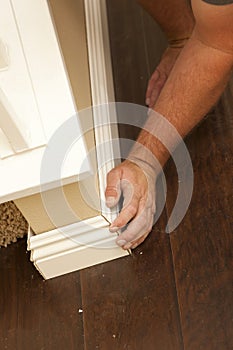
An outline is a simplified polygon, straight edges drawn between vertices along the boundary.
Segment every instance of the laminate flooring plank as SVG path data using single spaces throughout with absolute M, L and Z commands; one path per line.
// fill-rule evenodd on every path
M 183 349 L 176 294 L 173 272 L 171 270 L 172 265 L 169 238 L 162 228 L 165 223 L 160 221 L 147 240 L 131 256 L 86 269 L 81 272 L 85 343 L 85 350 L 99 349 L 104 350 L 121 350 L 125 349 L 132 350 L 178 350 Z
M 17 350 L 46 350 L 83 349 L 83 335 L 82 314 L 78 312 L 81 307 L 81 296 L 79 278 L 79 273 L 74 273 L 46 281 L 45 282 L 29 260 L 29 253 L 26 252 L 26 240 L 23 239 L 5 249 L 0 249 L 0 278 L 1 282 L 0 297 L 0 349 Z
M 192 202 L 184 220 L 176 230 L 170 236 L 173 255 L 177 290 L 181 316 L 182 331 L 184 340 L 184 348 L 188 350 L 204 349 L 209 350 L 228 350 L 233 349 L 233 209 L 233 126 L 232 83 L 223 98 L 209 116 L 186 140 L 192 158 L 195 178 Z M 174 168 L 170 165 L 167 169 L 167 177 L 170 184 L 170 196 L 168 200 L 168 211 L 170 212 L 176 196 L 175 184 L 176 180 Z
M 107 0 L 108 20 L 110 24 L 109 28 L 111 40 L 110 42 L 114 74 L 116 98 L 117 102 L 124 102 L 135 103 L 144 105 L 145 101 L 144 97 L 149 75 L 149 69 L 147 55 L 145 49 L 145 45 L 141 7 L 137 4 L 135 0 Z

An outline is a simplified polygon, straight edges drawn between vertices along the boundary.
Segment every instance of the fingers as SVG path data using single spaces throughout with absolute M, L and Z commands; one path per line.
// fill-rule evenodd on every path
M 146 105 L 149 106 L 150 106 L 150 100 L 152 92 L 154 88 L 156 82 L 159 78 L 160 74 L 158 70 L 156 69 L 152 75 L 149 81 L 146 94 Z
M 140 244 L 144 242 L 144 241 L 147 237 L 151 231 L 152 230 L 153 222 L 154 215 L 152 213 L 151 220 L 151 221 L 149 225 L 148 226 L 148 231 L 142 236 L 138 239 L 130 243 L 133 245 L 131 245 L 131 249 L 134 249 L 140 245 Z
M 149 181 L 144 175 L 140 168 L 129 163 L 122 163 L 122 164 L 108 173 L 107 178 L 107 185 L 105 193 L 106 199 L 106 203 L 110 208 L 116 205 L 122 193 L 124 200 L 123 207 L 121 211 L 110 227 L 110 232 L 115 232 L 124 227 L 127 228 L 118 237 L 116 241 L 118 245 L 124 249 L 129 249 L 138 245 L 144 240 L 151 230 L 153 222 L 153 216 L 155 209 L 155 197 L 154 180 Z
M 131 200 L 128 205 L 124 206 L 123 207 L 119 215 L 118 216 L 111 225 L 110 228 L 110 232 L 115 232 L 121 228 L 127 225 L 127 224 L 130 220 L 134 218 L 138 211 L 139 203 L 139 198 L 137 195 L 133 195 L 132 199 Z
M 147 236 L 150 232 L 152 228 L 154 215 L 153 212 L 152 207 L 151 205 L 147 206 L 146 207 L 145 202 L 141 202 L 139 206 L 137 215 L 135 217 L 130 223 L 125 231 L 121 234 L 119 236 L 116 241 L 119 246 L 123 247 L 123 249 L 128 249 L 133 248 L 142 243 Z
M 154 84 L 154 88 L 152 92 L 150 100 L 150 104 L 149 106 L 150 108 L 154 107 L 155 104 L 165 84 L 167 79 L 167 75 L 164 73 L 160 73 L 160 76 L 156 83 Z
M 120 181 L 121 179 L 121 173 L 120 169 L 116 168 L 112 169 L 107 175 L 107 184 L 105 192 L 106 204 L 109 208 L 111 208 L 115 206 L 118 202 L 121 195 Z
M 151 230 L 147 232 L 143 235 L 143 236 L 138 239 L 138 240 L 131 243 L 131 248 L 129 249 L 133 249 L 137 248 L 140 244 L 142 244 L 149 234 Z
M 156 69 L 151 78 L 148 84 L 148 86 L 146 96 L 146 105 L 151 108 L 154 106 L 166 81 L 167 79 L 167 75 L 163 72 L 161 72 L 157 69 Z

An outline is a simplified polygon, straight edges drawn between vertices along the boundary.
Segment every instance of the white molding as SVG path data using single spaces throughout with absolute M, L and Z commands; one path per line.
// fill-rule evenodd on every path
M 97 216 L 97 217 L 73 224 L 59 230 L 58 229 L 38 235 L 34 236 L 29 228 L 28 243 L 28 249 L 31 250 L 31 260 L 45 279 L 52 278 L 81 269 L 128 255 L 128 252 L 123 250 L 117 246 L 115 242 L 117 235 L 109 233 L 109 223 L 101 216 Z
M 4 133 L 6 135 L 11 146 L 15 152 L 20 151 L 27 149 L 29 145 L 28 143 L 26 129 L 26 125 L 22 125 L 22 120 L 21 122 L 14 110 L 1 88 L 0 89 L 0 127 Z
M 114 213 L 105 206 L 104 194 L 106 185 L 106 175 L 116 164 L 115 159 L 120 159 L 120 148 L 117 139 L 118 135 L 117 124 L 117 117 L 114 103 L 109 103 L 115 101 L 114 92 L 112 70 L 108 25 L 107 17 L 106 4 L 106 0 L 84 0 L 85 6 L 86 24 L 88 47 L 91 87 L 95 136 L 97 153 L 97 157 L 99 176 L 99 181 L 102 215 L 104 215 L 109 222 L 113 221 L 117 214 L 117 211 Z M 107 147 L 101 147 L 103 142 L 107 143 Z M 114 145 L 111 143 L 114 138 Z
M 0 71 L 6 70 L 9 66 L 9 56 L 8 51 L 6 46 L 2 41 L 0 38 Z

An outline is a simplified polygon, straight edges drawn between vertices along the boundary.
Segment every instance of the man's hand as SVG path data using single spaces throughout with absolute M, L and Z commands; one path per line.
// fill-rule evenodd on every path
M 107 206 L 111 208 L 117 204 L 122 194 L 124 199 L 123 203 L 123 207 L 119 215 L 111 225 L 110 230 L 111 232 L 115 232 L 122 228 L 126 229 L 118 236 L 116 243 L 124 249 L 135 248 L 145 240 L 152 228 L 155 209 L 155 192 L 156 174 L 147 165 L 143 166 L 143 161 L 138 165 L 128 160 L 126 160 L 107 174 L 107 185 L 105 193 Z
M 168 47 L 164 53 L 159 64 L 156 68 L 151 77 L 148 83 L 148 85 L 146 93 L 146 99 L 145 103 L 149 108 L 153 108 L 160 94 L 160 93 L 164 86 L 173 67 L 182 49 L 182 46 L 178 47 Z M 184 45 L 186 40 L 184 39 L 182 44 Z

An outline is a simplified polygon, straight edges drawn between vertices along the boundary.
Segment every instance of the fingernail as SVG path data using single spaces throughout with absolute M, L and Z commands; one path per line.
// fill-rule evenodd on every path
M 121 247 L 124 246 L 126 245 L 124 244 L 128 243 L 124 240 L 119 240 L 115 242 L 117 243 L 117 245 Z
M 119 227 L 115 226 L 110 227 L 112 226 L 109 227 L 110 232 L 114 233 L 118 231 L 119 229 Z
M 115 204 L 116 200 L 116 198 L 114 197 L 108 197 L 107 196 L 106 201 L 107 206 L 113 206 Z
M 149 106 L 150 102 L 150 98 L 147 98 L 146 101 L 146 105 Z

